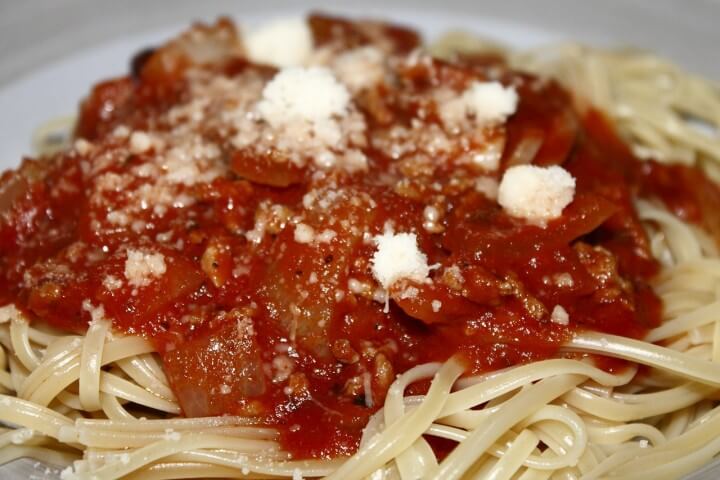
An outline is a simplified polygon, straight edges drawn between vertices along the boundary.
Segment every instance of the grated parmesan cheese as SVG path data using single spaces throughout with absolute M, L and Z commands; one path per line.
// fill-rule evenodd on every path
M 395 234 L 388 232 L 373 238 L 378 248 L 371 259 L 373 276 L 387 291 L 397 280 L 406 279 L 422 282 L 428 278 L 429 268 L 426 255 L 418 248 L 416 235 L 412 233 L 403 233 Z
M 277 73 L 273 79 L 266 83 L 259 77 L 254 81 L 236 81 L 233 92 L 242 92 L 230 96 L 232 108 L 225 110 L 220 128 L 232 127 L 233 135 L 230 141 L 234 147 L 243 150 L 248 149 L 261 156 L 273 151 L 278 153 L 276 160 L 287 161 L 303 168 L 310 162 L 323 169 L 341 168 L 351 172 L 367 169 L 367 158 L 361 149 L 367 145 L 365 117 L 352 103 L 348 89 L 336 79 L 328 68 L 315 66 L 307 68 L 299 67 L 286 68 Z
M 141 154 L 147 152 L 152 146 L 152 140 L 150 136 L 146 133 L 141 131 L 134 131 L 130 136 L 129 145 L 131 153 L 136 154 Z
M 274 371 L 273 380 L 271 380 L 275 383 L 283 382 L 287 380 L 293 372 L 295 364 L 293 360 L 284 354 L 279 354 L 274 357 L 272 361 L 272 367 Z
M 113 275 L 106 275 L 103 280 L 103 286 L 109 291 L 113 291 L 122 286 L 122 281 Z
M 541 167 L 530 165 L 520 165 L 509 168 L 504 175 L 498 189 L 498 202 L 510 215 L 528 220 L 532 224 L 545 227 L 548 221 L 559 217 L 566 206 L 572 202 L 575 192 L 575 178 L 568 172 L 560 166 Z
M 436 313 L 439 312 L 442 306 L 442 302 L 439 300 L 432 300 L 431 305 L 432 311 Z
M 401 291 L 399 297 L 401 299 L 413 299 L 417 297 L 420 292 L 419 291 L 416 287 L 410 286 Z
M 141 287 L 149 285 L 153 279 L 162 276 L 166 271 L 165 255 L 158 253 L 151 254 L 140 250 L 128 250 L 125 265 L 124 273 L 131 286 L 137 287 Z
M 553 310 L 551 314 L 551 322 L 561 325 L 569 325 L 569 315 L 567 311 L 560 305 L 556 305 Z
M 348 289 L 351 293 L 356 294 L 360 294 L 367 290 L 367 286 L 360 281 L 354 278 L 350 278 L 348 281 Z
M 108 222 L 114 225 L 122 226 L 122 227 L 126 226 L 130 223 L 130 219 L 128 215 L 124 212 L 116 210 L 113 210 L 107 214 L 106 218 Z
M 189 186 L 193 185 L 199 182 L 210 182 L 222 173 L 217 169 L 210 169 L 206 172 L 202 173 L 198 161 L 201 159 L 214 159 L 220 157 L 220 150 L 215 144 L 209 143 L 205 143 L 197 139 L 187 139 L 181 145 L 174 147 L 167 152 L 163 167 L 167 172 L 163 177 L 167 182 L 177 184 L 183 184 Z
M 332 63 L 332 68 L 339 80 L 353 92 L 357 92 L 370 87 L 382 81 L 385 73 L 383 53 L 377 47 L 365 46 L 345 52 L 338 56 Z
M 575 283 L 573 277 L 568 273 L 563 273 L 559 274 L 553 275 L 553 279 L 556 286 L 562 288 L 572 288 Z
M 294 238 L 296 242 L 301 243 L 308 244 L 313 242 L 315 238 L 315 232 L 313 228 L 304 223 L 300 223 L 296 225 L 294 232 Z
M 130 130 L 127 126 L 123 125 L 118 125 L 120 126 L 115 127 L 111 135 L 117 138 L 126 138 L 130 135 L 131 131 Z
M 319 234 L 317 235 L 316 240 L 321 243 L 330 243 L 337 235 L 337 234 L 334 230 L 326 229 Z
M 78 138 L 74 143 L 74 148 L 77 153 L 81 155 L 86 155 L 90 152 L 92 148 L 92 144 L 86 140 L 82 138 Z
M 302 65 L 306 63 L 313 51 L 313 42 L 312 33 L 306 20 L 302 18 L 287 18 L 283 19 L 277 19 L 261 26 L 257 29 L 251 30 L 244 40 L 248 57 L 254 62 L 267 64 L 279 67 L 285 67 Z
M 506 87 L 498 82 L 486 82 L 474 81 L 462 94 L 441 104 L 439 112 L 445 126 L 455 126 L 462 123 L 467 119 L 471 119 L 478 124 L 495 124 L 503 122 L 516 111 L 519 96 L 513 87 Z
M 329 69 L 322 67 L 290 67 L 282 70 L 264 87 L 262 94 L 262 99 L 258 105 L 258 110 L 262 118 L 274 127 L 285 125 L 289 122 L 303 120 L 316 124 L 320 124 L 329 120 L 334 116 L 342 116 L 346 114 L 350 101 L 350 95 L 348 91 L 333 75 Z

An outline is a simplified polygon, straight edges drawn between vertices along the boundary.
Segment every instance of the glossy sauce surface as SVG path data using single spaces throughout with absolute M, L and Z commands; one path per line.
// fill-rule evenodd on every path
M 360 147 L 368 167 L 359 173 L 285 160 L 280 149 L 263 152 L 235 147 L 232 128 L 216 122 L 242 100 L 232 96 L 274 77 L 274 68 L 250 64 L 237 53 L 232 25 L 225 21 L 197 30 L 216 49 L 201 62 L 186 53 L 188 39 L 172 42 L 135 62 L 133 75 L 99 84 L 82 104 L 76 136 L 90 142 L 48 159 L 26 159 L 17 171 L 4 173 L 0 181 L 0 304 L 14 302 L 34 319 L 73 332 L 82 332 L 99 308 L 119 331 L 146 336 L 155 343 L 185 416 L 245 414 L 281 429 L 283 446 L 298 458 L 351 455 L 370 415 L 380 406 L 394 377 L 415 365 L 463 354 L 471 374 L 552 357 L 575 330 L 590 329 L 638 338 L 660 321 L 661 305 L 648 284 L 658 269 L 632 203 L 636 195 L 659 199 L 686 220 L 717 228 L 718 189 L 696 170 L 636 161 L 599 113 L 578 114 L 568 93 L 552 82 L 505 70 L 501 63 L 468 60 L 450 64 L 411 53 L 419 38 L 407 29 L 314 16 L 311 21 L 316 44 L 336 54 L 373 44 L 387 56 L 383 80 L 353 92 L 353 102 L 366 126 Z M 509 166 L 529 160 L 538 165 L 563 165 L 578 184 L 574 201 L 544 229 L 507 215 L 487 191 Z M 506 122 L 469 135 L 442 130 L 435 94 L 441 89 L 459 92 L 472 82 L 491 79 L 515 86 L 520 98 L 517 112 Z M 384 293 L 372 276 L 373 237 L 390 227 L 396 232 L 414 232 L 432 268 L 428 283 L 401 281 Z M 487 145 L 500 145 L 500 169 L 490 171 L 467 160 L 468 153 L 484 152 Z M 193 123 L 182 116 L 201 95 L 219 95 L 226 95 L 202 110 L 202 121 Z M 569 314 L 568 326 L 550 319 L 557 304 Z M 142 257 L 140 278 L 128 273 L 132 255 Z M 156 132 L 148 149 L 133 132 Z M 298 240 L 299 227 L 313 232 L 311 241 Z M 179 158 L 172 147 L 199 152 Z M 218 78 L 239 82 L 225 91 Z M 174 178 L 175 164 L 191 174 Z M 530 145 L 536 152 L 528 158 L 520 151 Z M 187 123 L 191 137 L 180 135 Z

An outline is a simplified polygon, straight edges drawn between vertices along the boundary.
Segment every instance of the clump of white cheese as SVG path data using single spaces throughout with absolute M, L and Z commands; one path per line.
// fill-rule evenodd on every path
M 232 141 L 239 148 L 250 147 L 265 153 L 270 147 L 282 153 L 289 161 L 301 167 L 310 159 L 321 168 L 343 168 L 352 172 L 367 169 L 367 158 L 359 148 L 366 144 L 365 132 L 366 126 L 362 115 L 352 104 L 350 92 L 333 74 L 327 67 L 289 67 L 278 72 L 272 80 L 265 85 L 253 113 L 263 123 L 249 126 L 254 135 L 249 135 L 247 131 Z
M 250 31 L 243 39 L 249 59 L 255 62 L 281 67 L 297 66 L 305 64 L 313 52 L 313 42 L 312 33 L 306 20 L 302 18 L 284 18 L 274 20 L 255 29 Z
M 565 207 L 571 203 L 574 197 L 576 183 L 574 177 L 566 170 L 559 166 L 542 167 L 531 165 L 518 165 L 510 168 L 505 172 L 498 189 L 498 202 L 506 212 L 515 217 L 522 218 L 535 225 L 545 227 L 548 221 L 559 217 Z
M 124 273 L 131 286 L 138 287 L 143 287 L 149 285 L 153 279 L 162 276 L 166 271 L 165 256 L 161 253 L 151 253 L 144 251 L 131 249 L 127 251 L 127 259 L 125 263 Z
M 337 80 L 329 69 L 322 67 L 291 67 L 282 70 L 266 85 L 262 93 L 262 99 L 258 104 L 258 111 L 263 119 L 275 128 L 300 120 L 304 120 L 312 123 L 316 126 L 328 121 L 334 116 L 342 116 L 346 114 L 350 101 L 350 95 L 346 87 Z
M 295 242 L 307 244 L 312 243 L 315 238 L 315 232 L 313 228 L 308 225 L 303 223 L 300 223 L 295 226 L 294 236 Z
M 561 325 L 569 325 L 569 315 L 567 311 L 560 305 L 556 305 L 553 310 L 551 314 L 551 322 Z
M 439 107 L 440 118 L 447 127 L 457 126 L 469 119 L 475 123 L 482 125 L 502 123 L 517 110 L 518 95 L 514 87 L 506 87 L 495 81 L 489 82 L 473 81 L 468 88 L 459 95 L 442 103 Z
M 402 279 L 413 280 L 421 283 L 428 278 L 429 268 L 426 256 L 418 247 L 416 234 L 410 233 L 397 233 L 387 232 L 374 238 L 377 249 L 372 258 L 372 274 L 385 290 L 389 289 L 394 283 Z

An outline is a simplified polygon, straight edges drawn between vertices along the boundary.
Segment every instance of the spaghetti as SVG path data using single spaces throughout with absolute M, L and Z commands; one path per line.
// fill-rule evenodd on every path
M 698 168 L 713 176 L 720 140 L 695 131 L 685 120 L 687 113 L 717 127 L 717 88 L 644 54 L 561 49 L 554 62 L 545 63 L 545 51 L 506 55 L 508 63 L 567 81 L 581 116 L 566 109 L 571 100 L 545 80 L 515 75 L 482 43 L 445 39 L 435 52 L 454 61 L 446 65 L 414 52 L 414 35 L 398 27 L 313 16 L 310 20 L 317 50 L 307 62 L 329 66 L 339 79 L 355 59 L 367 71 L 379 51 L 399 61 L 400 79 L 416 88 L 408 98 L 397 94 L 379 77 L 352 94 L 364 107 L 331 114 L 307 139 L 306 127 L 271 116 L 260 122 L 246 113 L 274 73 L 269 67 L 250 68 L 228 22 L 197 28 L 162 48 L 131 78 L 102 84 L 82 106 L 73 151 L 50 158 L 62 172 L 26 162 L 22 178 L 4 174 L 0 189 L 0 226 L 14 225 L 12 214 L 43 200 L 57 225 L 28 220 L 27 228 L 48 242 L 38 246 L 19 245 L 16 256 L 3 253 L 0 325 L 0 464 L 24 456 L 67 467 L 62 478 L 253 478 L 418 479 L 679 478 L 720 455 L 720 365 L 720 271 L 713 219 L 696 202 L 716 199 Z M 441 117 L 452 118 L 451 108 L 420 125 L 416 136 L 383 125 L 404 103 L 427 107 L 457 100 L 451 92 L 467 75 L 528 84 L 551 102 L 537 104 L 554 112 L 529 113 L 535 100 L 521 89 L 519 109 L 504 128 L 485 128 L 479 140 L 455 123 L 468 144 L 454 145 L 459 136 L 443 133 Z M 494 201 L 498 178 L 487 159 L 510 165 L 558 163 L 558 155 L 577 180 L 576 198 L 548 228 L 505 219 Z M 634 162 L 589 105 L 608 113 L 638 156 L 692 164 L 694 168 L 641 164 L 632 195 L 614 191 L 595 199 L 593 151 Z M 501 258 L 482 264 L 495 275 L 508 265 L 491 262 L 549 262 L 534 245 L 579 261 L 543 277 L 539 288 L 520 272 L 497 283 L 498 296 L 488 300 L 492 276 L 433 249 L 429 237 L 446 234 L 445 250 L 468 248 Z M 394 231 L 415 231 L 417 258 L 405 278 L 420 277 L 378 289 L 370 257 Z M 469 212 L 483 211 L 500 237 L 484 236 L 481 225 L 466 219 L 455 232 L 442 202 L 423 204 L 432 194 L 422 188 L 428 166 L 424 154 L 449 168 L 429 171 L 446 198 L 462 192 Z M 323 328 L 343 317 L 350 324 L 370 316 L 372 329 L 402 328 L 378 342 L 376 333 L 357 327 L 359 337 L 335 338 Z M 637 91 L 664 87 L 657 75 L 675 82 L 676 96 L 661 106 Z M 63 202 L 78 200 L 82 212 L 63 212 L 39 185 L 64 185 Z M 348 198 L 337 188 L 380 168 L 384 176 Z M 595 288 L 573 297 L 544 293 L 541 288 L 577 288 L 584 270 L 600 272 L 583 280 Z M 419 229 L 393 213 L 366 224 L 365 214 L 387 208 L 419 220 Z M 469 299 L 493 320 L 463 323 Z M 354 369 L 338 386 L 309 374 Z M 300 189 L 308 170 L 319 185 L 330 176 L 335 189 Z M 82 245 L 72 244 L 79 217 L 91 225 Z M 346 279 L 343 289 L 312 290 L 329 277 Z M 229 173 L 218 136 L 235 143 Z M 565 314 L 549 321 L 548 298 L 564 305 Z M 72 186 L 75 177 L 97 195 L 85 201 Z M 425 103 L 427 75 L 446 89 L 432 90 L 433 102 Z M 350 139 L 323 145 L 323 135 L 337 130 Z M 695 182 L 697 198 L 666 180 Z M 397 199 L 386 192 L 372 198 L 395 174 Z M 248 279 L 265 286 L 258 296 L 247 297 Z M 285 315 L 263 318 L 261 300 Z M 467 150 L 482 160 L 478 167 L 461 160 Z M 347 225 L 324 223 L 338 209 Z M 331 90 L 337 85 L 318 74 L 311 79 Z M 376 127 L 368 146 L 357 132 Z M 67 273 L 85 262 L 91 266 L 88 274 Z M 242 249 L 228 241 L 227 232 L 243 238 Z M 511 305 L 506 323 L 498 321 L 504 304 Z M 274 355 L 260 363 L 254 354 L 268 350 Z M 138 239 L 132 232 L 150 232 L 153 242 Z M 286 272 L 300 291 L 284 288 Z M 286 210 L 299 203 L 307 209 L 300 215 Z M 273 256 L 282 257 L 281 272 L 274 271 Z M 190 61 L 210 67 L 184 71 Z M 214 47 L 200 54 L 193 41 Z M 14 284 L 10 266 L 22 266 Z M 473 280 L 485 288 L 467 292 Z M 152 103 L 132 104 L 139 95 Z M 100 254 L 87 244 L 102 243 Z

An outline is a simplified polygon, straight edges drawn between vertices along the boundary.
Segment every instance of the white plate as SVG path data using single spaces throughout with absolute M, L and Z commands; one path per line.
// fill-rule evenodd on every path
M 140 49 L 157 43 L 186 27 L 193 18 L 211 20 L 220 14 L 229 14 L 245 25 L 272 17 L 293 15 L 319 8 L 331 12 L 385 18 L 416 26 L 430 38 L 449 28 L 464 28 L 521 48 L 571 39 L 597 45 L 630 45 L 653 50 L 707 76 L 720 78 L 717 48 L 720 38 L 717 22 L 720 18 L 720 0 L 696 0 L 692 2 L 677 0 L 607 0 L 603 2 L 495 0 L 477 1 L 446 0 L 442 2 L 402 0 L 388 1 L 341 2 L 328 0 L 301 5 L 291 0 L 240 2 L 233 0 L 198 2 L 194 0 L 97 2 L 90 0 L 55 0 L 28 2 L 0 1 L 0 170 L 18 165 L 21 157 L 30 153 L 30 138 L 35 128 L 47 120 L 74 113 L 79 100 L 97 80 L 124 73 L 131 55 Z M 58 472 L 46 471 L 44 465 L 31 461 L 19 461 L 0 468 L 2 479 L 56 478 Z M 711 471 L 694 480 L 717 478 Z

